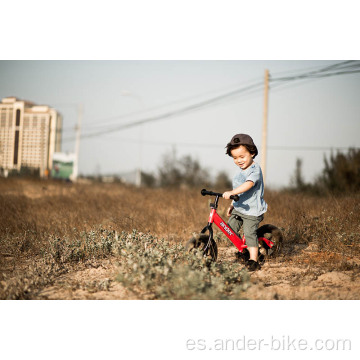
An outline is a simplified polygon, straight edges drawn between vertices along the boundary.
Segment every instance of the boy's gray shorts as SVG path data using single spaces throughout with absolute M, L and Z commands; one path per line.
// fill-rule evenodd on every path
M 258 240 L 256 232 L 258 228 L 259 224 L 263 219 L 265 215 L 256 216 L 244 215 L 233 209 L 233 210 L 229 219 L 228 224 L 238 234 L 242 225 L 246 241 L 246 245 L 249 247 L 258 247 Z

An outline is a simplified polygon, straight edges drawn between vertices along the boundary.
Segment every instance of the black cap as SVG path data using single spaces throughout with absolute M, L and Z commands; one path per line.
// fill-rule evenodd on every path
M 250 145 L 255 146 L 255 145 L 252 139 L 249 135 L 245 134 L 238 134 L 234 135 L 229 144 L 234 145 Z

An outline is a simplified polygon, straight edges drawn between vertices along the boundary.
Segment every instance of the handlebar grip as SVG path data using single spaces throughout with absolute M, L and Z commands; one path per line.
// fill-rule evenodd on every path
M 201 195 L 204 196 L 208 195 L 213 196 L 221 196 L 221 198 L 223 194 L 222 193 L 218 193 L 210 191 L 205 190 L 207 189 L 202 189 L 201 191 Z M 229 197 L 231 198 L 229 199 L 235 200 L 233 201 L 237 201 L 239 200 L 239 196 L 237 195 L 233 195 Z
M 221 195 L 223 194 L 210 191 L 205 190 L 207 189 L 202 189 L 201 191 L 201 195 L 204 196 L 208 195 L 213 196 L 223 196 Z

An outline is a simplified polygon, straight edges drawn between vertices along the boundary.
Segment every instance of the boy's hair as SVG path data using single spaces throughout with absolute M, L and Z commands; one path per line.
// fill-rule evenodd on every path
M 235 149 L 240 147 L 241 145 L 245 147 L 249 152 L 250 154 L 254 155 L 253 158 L 254 158 L 258 155 L 258 151 L 257 148 L 252 139 L 249 135 L 245 134 L 236 134 L 227 145 L 226 148 L 226 154 L 230 156 L 232 156 L 231 151 Z

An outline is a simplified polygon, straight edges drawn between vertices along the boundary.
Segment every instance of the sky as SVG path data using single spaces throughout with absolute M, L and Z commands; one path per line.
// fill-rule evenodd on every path
M 81 61 L 12 60 L 0 62 L 0 97 L 14 96 L 18 98 L 52 106 L 63 115 L 63 133 L 62 152 L 73 152 L 75 148 L 75 127 L 78 121 L 79 105 L 83 108 L 79 164 L 79 172 L 84 175 L 97 174 L 124 174 L 138 168 L 156 175 L 165 155 L 175 153 L 178 159 L 185 155 L 191 155 L 214 177 L 219 171 L 225 171 L 231 178 L 236 168 L 231 159 L 225 155 L 224 148 L 234 134 L 246 133 L 252 136 L 259 150 L 259 156 L 254 160 L 260 162 L 262 147 L 262 134 L 264 103 L 264 73 L 267 68 L 272 79 L 309 71 L 337 63 L 341 60 L 275 60 L 271 61 L 229 60 L 216 61 L 212 60 L 117 60 L 103 61 L 95 60 Z M 270 83 L 269 94 L 266 184 L 275 188 L 288 185 L 294 172 L 297 157 L 302 160 L 304 180 L 311 182 L 320 174 L 324 164 L 324 157 L 339 148 L 360 147 L 360 101 L 360 73 L 323 78 L 289 82 L 281 85 Z M 250 85 L 259 83 L 252 93 L 241 93 L 199 109 L 156 120 L 160 116 Z M 143 119 L 152 120 L 140 125 L 118 130 L 116 126 L 133 123 Z M 91 137 L 85 136 L 103 131 L 98 135 Z

